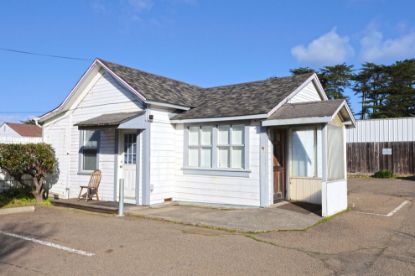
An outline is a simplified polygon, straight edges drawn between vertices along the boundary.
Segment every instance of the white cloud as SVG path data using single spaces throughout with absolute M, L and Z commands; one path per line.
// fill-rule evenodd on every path
M 360 56 L 363 61 L 373 62 L 377 61 L 394 60 L 408 58 L 415 56 L 415 32 L 411 32 L 407 33 L 395 38 L 391 39 L 384 39 L 383 33 L 371 27 L 362 38 L 360 41 L 361 47 L 361 51 Z
M 136 12 L 141 12 L 146 10 L 150 10 L 152 7 L 154 3 L 154 1 L 152 0 L 128 0 L 128 3 L 131 8 Z
M 291 51 L 292 55 L 299 61 L 303 63 L 309 63 L 315 65 L 332 65 L 344 62 L 346 59 L 354 54 L 354 51 L 350 44 L 348 36 L 341 36 L 337 33 L 335 27 L 331 31 L 315 39 L 305 46 L 303 45 L 298 45 L 292 48 Z

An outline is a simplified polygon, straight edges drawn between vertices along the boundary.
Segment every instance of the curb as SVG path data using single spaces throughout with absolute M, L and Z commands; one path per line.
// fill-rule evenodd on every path
M 35 206 L 24 206 L 22 207 L 16 207 L 0 209 L 0 215 L 16 214 L 19 213 L 34 212 L 35 210 Z

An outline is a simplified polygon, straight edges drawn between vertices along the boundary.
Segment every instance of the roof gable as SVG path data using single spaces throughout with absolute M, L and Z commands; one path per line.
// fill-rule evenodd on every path
M 315 74 L 307 74 L 285 77 L 271 78 L 264 80 L 230 85 L 207 88 L 203 88 L 146 72 L 100 59 L 96 59 L 87 71 L 78 82 L 70 94 L 58 108 L 42 116 L 41 121 L 45 121 L 70 109 L 67 109 L 80 100 L 79 91 L 84 90 L 93 82 L 94 72 L 99 74 L 99 70 L 104 70 L 113 76 L 123 86 L 141 100 L 148 104 L 157 104 L 172 108 L 185 110 L 187 111 L 177 115 L 172 120 L 179 120 L 201 118 L 213 118 L 258 115 L 268 116 L 291 98 L 310 81 L 314 81 Z M 323 91 L 317 79 L 317 89 L 322 94 L 322 98 L 326 99 Z

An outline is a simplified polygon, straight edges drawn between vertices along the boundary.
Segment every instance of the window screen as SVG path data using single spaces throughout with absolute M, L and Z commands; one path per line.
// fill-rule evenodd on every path
M 99 131 L 89 130 L 84 130 L 80 132 L 81 138 L 81 146 L 80 150 L 81 158 L 81 171 L 90 171 L 98 169 L 98 153 L 99 135 Z

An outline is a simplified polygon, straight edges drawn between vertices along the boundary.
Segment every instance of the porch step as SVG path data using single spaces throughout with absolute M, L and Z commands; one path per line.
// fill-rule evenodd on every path
M 114 214 L 118 213 L 118 202 L 108 201 L 97 201 L 93 200 L 89 201 L 74 199 L 55 199 L 51 201 L 54 206 L 55 206 L 71 208 L 84 210 L 94 212 L 105 213 L 110 214 Z

